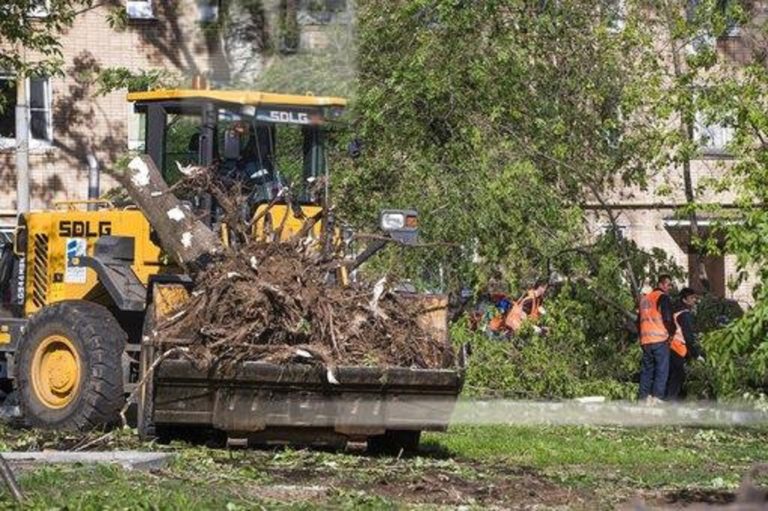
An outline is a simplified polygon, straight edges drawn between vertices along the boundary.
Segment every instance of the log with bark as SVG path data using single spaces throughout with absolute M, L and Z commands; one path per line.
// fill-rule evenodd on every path
M 162 248 L 170 255 L 187 271 L 197 271 L 206 266 L 212 257 L 222 253 L 224 249 L 218 236 L 195 216 L 191 208 L 180 201 L 170 189 L 153 160 L 147 155 L 134 157 L 123 172 L 115 174 L 116 178 L 143 212 L 158 235 Z

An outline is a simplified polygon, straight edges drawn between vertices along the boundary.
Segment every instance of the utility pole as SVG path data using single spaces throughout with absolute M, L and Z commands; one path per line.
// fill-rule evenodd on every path
M 25 213 L 29 211 L 30 202 L 29 191 L 30 186 L 29 169 L 29 121 L 30 117 L 26 86 L 26 78 L 22 76 L 18 76 L 16 84 L 17 88 L 17 94 L 15 116 L 16 163 L 17 201 L 17 213 Z

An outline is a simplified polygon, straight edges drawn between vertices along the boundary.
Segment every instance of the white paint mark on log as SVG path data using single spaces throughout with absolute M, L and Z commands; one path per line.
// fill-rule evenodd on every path
M 184 219 L 185 215 L 183 211 L 177 206 L 175 206 L 175 207 L 167 211 L 167 215 L 170 219 L 178 222 Z
M 190 248 L 192 244 L 192 234 L 188 231 L 187 231 L 182 234 L 181 241 L 182 245 L 186 248 Z
M 149 184 L 149 170 L 145 162 L 141 158 L 137 156 L 127 165 L 129 169 L 134 171 L 133 176 L 130 178 L 135 187 L 143 187 Z
M 328 368 L 327 371 L 327 378 L 328 382 L 332 384 L 337 385 L 339 384 L 339 382 L 330 368 Z

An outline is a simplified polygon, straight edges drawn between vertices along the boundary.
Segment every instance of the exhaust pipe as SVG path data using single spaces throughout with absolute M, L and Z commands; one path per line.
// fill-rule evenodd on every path
M 86 157 L 88 165 L 88 200 L 97 200 L 100 195 L 100 169 L 98 161 L 93 153 L 89 152 Z M 97 204 L 89 203 L 87 207 L 88 211 L 93 211 L 97 209 Z

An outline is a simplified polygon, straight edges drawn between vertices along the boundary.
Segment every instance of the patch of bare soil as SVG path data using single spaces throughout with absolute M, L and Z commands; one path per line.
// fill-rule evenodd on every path
M 685 488 L 687 489 L 678 490 L 665 493 L 661 498 L 662 503 L 669 505 L 686 505 L 694 503 L 715 504 L 722 505 L 731 503 L 735 501 L 736 495 L 730 491 L 707 489 Z
M 559 486 L 533 471 L 520 470 L 517 474 L 478 479 L 473 479 L 454 474 L 437 471 L 424 474 L 412 481 L 396 481 L 382 480 L 368 490 L 381 495 L 398 501 L 416 504 L 459 505 L 478 505 L 507 508 L 521 508 L 537 506 L 577 506 L 585 504 L 584 497 L 573 490 Z
M 394 460 L 386 458 L 371 458 L 361 457 L 358 463 L 333 469 L 324 466 L 302 465 L 291 467 L 271 467 L 267 469 L 270 477 L 279 487 L 296 488 L 296 494 L 289 497 L 291 501 L 301 500 L 304 488 L 315 488 L 342 489 L 346 491 L 360 491 L 366 494 L 383 497 L 400 505 L 422 505 L 455 506 L 472 505 L 500 509 L 515 509 L 563 507 L 587 508 L 593 498 L 581 492 L 559 485 L 533 469 L 455 460 L 432 460 L 428 458 Z
M 756 464 L 744 475 L 739 488 L 736 492 L 714 489 L 689 488 L 658 493 L 646 498 L 644 502 L 633 505 L 633 509 L 673 509 L 702 510 L 713 511 L 711 510 L 754 511 L 768 509 L 768 488 L 761 484 L 759 477 L 768 473 L 768 464 Z M 652 503 L 646 508 L 646 502 Z

